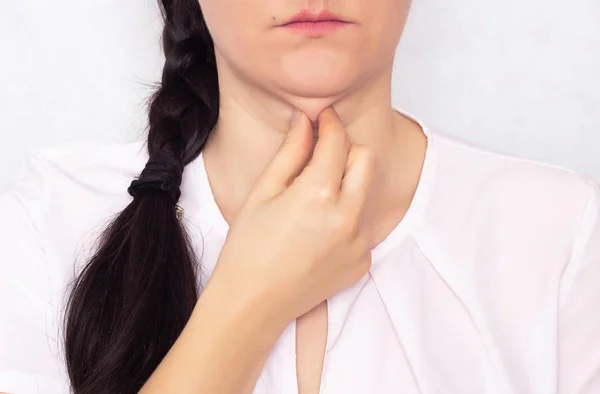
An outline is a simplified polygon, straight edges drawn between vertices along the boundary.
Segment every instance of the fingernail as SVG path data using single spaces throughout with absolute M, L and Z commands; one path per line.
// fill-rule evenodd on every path
M 299 110 L 295 108 L 291 119 L 291 126 L 295 126 L 296 125 L 300 122 L 301 116 L 301 114 Z

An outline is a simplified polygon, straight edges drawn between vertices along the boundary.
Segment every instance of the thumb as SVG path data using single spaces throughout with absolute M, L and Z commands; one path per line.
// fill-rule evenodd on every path
M 284 191 L 302 171 L 306 164 L 312 147 L 312 134 L 311 123 L 308 117 L 303 113 L 296 109 L 291 121 L 291 127 L 288 132 L 278 151 L 260 177 L 255 186 L 256 191 L 262 198 L 266 199 L 274 197 Z

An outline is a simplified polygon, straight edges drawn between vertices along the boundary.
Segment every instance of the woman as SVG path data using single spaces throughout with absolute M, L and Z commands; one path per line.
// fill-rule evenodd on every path
M 600 190 L 595 182 L 563 169 L 493 153 L 432 130 L 411 115 L 391 107 L 390 96 L 393 55 L 408 13 L 410 0 L 310 1 L 163 0 L 165 66 L 161 84 L 150 104 L 148 144 L 52 147 L 33 154 L 19 182 L 0 198 L 1 278 L 0 391 L 19 393 L 161 393 L 326 393 L 600 393 Z

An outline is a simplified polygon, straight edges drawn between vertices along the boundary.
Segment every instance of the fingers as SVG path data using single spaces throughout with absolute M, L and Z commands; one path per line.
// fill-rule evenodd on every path
M 339 203 L 344 211 L 350 214 L 355 214 L 360 215 L 365 204 L 372 180 L 373 166 L 373 158 L 368 146 L 353 144 L 348 154 L 348 158 L 344 177 L 342 183 L 340 193 Z
M 292 126 L 280 148 L 255 185 L 248 199 L 251 200 L 257 197 L 263 201 L 279 195 L 294 182 L 299 188 L 317 192 L 322 198 L 339 200 L 343 210 L 351 214 L 361 214 L 371 182 L 373 162 L 370 152 L 366 146 L 351 144 L 339 117 L 333 108 L 329 107 L 319 115 L 319 138 L 309 163 L 305 164 L 311 155 L 312 139 L 312 129 L 310 119 L 302 112 L 297 124 Z
M 317 142 L 311 159 L 301 176 L 311 183 L 319 188 L 323 192 L 329 195 L 333 194 L 338 195 L 346 165 L 350 145 L 350 141 L 338 115 L 331 106 L 320 113 L 318 120 L 319 124 L 318 134 L 319 138 Z
M 302 112 L 295 110 L 292 121 L 292 125 L 278 151 L 267 167 L 263 172 L 255 185 L 251 194 L 260 194 L 261 198 L 267 199 L 276 196 L 287 188 L 302 171 L 310 154 L 312 142 L 311 125 L 310 119 Z

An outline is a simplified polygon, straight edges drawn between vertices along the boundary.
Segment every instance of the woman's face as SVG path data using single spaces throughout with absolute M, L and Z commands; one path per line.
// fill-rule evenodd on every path
M 348 90 L 372 78 L 393 62 L 393 56 L 405 24 L 411 0 L 199 0 L 205 19 L 215 43 L 220 70 L 225 66 L 246 82 L 275 93 L 285 98 L 294 97 L 328 98 L 341 96 Z M 280 26 L 305 9 L 317 14 L 324 9 L 351 23 L 326 35 L 311 37 Z

